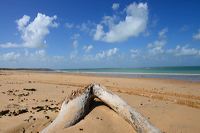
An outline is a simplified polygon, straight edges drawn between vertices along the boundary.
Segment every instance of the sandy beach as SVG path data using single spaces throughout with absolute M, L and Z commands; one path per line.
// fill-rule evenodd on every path
M 200 82 L 182 81 L 178 80 L 160 79 L 109 77 L 60 73 L 24 71 L 10 71 L 2 70 L 0 73 L 0 132 L 4 133 L 33 132 L 31 133 L 39 132 L 54 120 L 60 110 L 61 104 L 66 97 L 69 96 L 72 91 L 86 86 L 91 83 L 99 83 L 103 85 L 125 100 L 130 105 L 135 108 L 148 119 L 154 125 L 166 133 L 198 133 L 200 130 L 199 121 L 200 123 Z M 58 132 L 79 133 L 99 133 L 103 132 L 114 133 L 135 133 L 134 129 L 124 120 L 113 111 L 101 102 L 97 100 L 98 101 L 94 102 L 88 115 L 78 123 L 70 128 L 62 129 Z

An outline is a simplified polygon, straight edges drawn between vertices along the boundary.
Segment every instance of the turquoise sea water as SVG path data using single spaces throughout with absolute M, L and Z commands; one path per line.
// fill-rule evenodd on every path
M 137 77 L 148 78 L 168 78 L 184 80 L 200 81 L 200 66 L 183 66 L 181 67 L 154 67 L 136 68 L 106 68 L 80 69 L 63 69 L 59 70 L 59 71 L 71 73 L 91 74 L 100 75 L 105 75 L 119 77 L 119 76 L 126 77 L 134 77 L 139 78 Z

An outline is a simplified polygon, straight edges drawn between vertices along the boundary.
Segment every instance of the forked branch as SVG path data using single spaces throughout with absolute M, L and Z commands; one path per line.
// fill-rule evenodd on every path
M 89 107 L 92 100 L 96 97 L 98 98 L 111 108 L 127 121 L 128 123 L 132 125 L 135 130 L 139 133 L 160 133 L 160 130 L 152 125 L 148 120 L 118 96 L 110 91 L 108 91 L 105 87 L 98 84 L 90 84 L 89 86 L 81 90 L 74 91 L 62 104 L 61 110 L 55 120 L 41 132 L 44 133 L 50 133 L 55 132 L 59 129 L 70 127 L 80 121 L 89 111 Z

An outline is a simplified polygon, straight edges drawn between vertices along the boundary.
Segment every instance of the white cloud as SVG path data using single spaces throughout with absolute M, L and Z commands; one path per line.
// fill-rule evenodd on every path
M 86 32 L 90 31 L 89 25 L 90 27 L 90 22 L 86 22 L 88 23 L 83 23 L 79 25 L 78 25 L 75 27 L 81 31 L 85 31 Z
M 166 28 L 162 29 L 158 34 L 160 39 L 161 38 L 165 38 L 166 36 L 167 31 L 168 33 L 168 28 Z
M 137 3 L 133 3 L 129 5 L 128 6 L 125 10 L 126 11 L 126 15 L 125 20 L 122 20 L 120 21 L 116 24 L 113 23 L 111 27 L 109 25 L 108 30 L 108 32 L 104 32 L 104 28 L 102 24 L 98 24 L 96 28 L 96 31 L 93 37 L 94 37 L 94 40 L 100 40 L 111 43 L 124 41 L 131 37 L 136 37 L 141 33 L 145 31 L 147 25 L 148 17 L 148 8 L 147 3 L 143 3 L 135 4 Z
M 29 68 L 29 67 L 33 68 L 33 67 L 37 68 L 41 67 L 52 68 L 57 67 L 57 68 L 66 61 L 64 57 L 65 56 L 58 56 L 56 55 L 52 56 L 48 55 L 44 49 L 36 50 L 34 51 L 26 49 L 19 52 L 13 52 L 4 53 L 0 54 L 0 67 L 22 67 Z
M 0 60 L 9 61 L 15 61 L 20 57 L 20 53 L 12 52 L 8 52 L 10 53 L 7 53 L 0 55 Z
M 90 52 L 92 50 L 93 46 L 94 45 L 85 45 L 83 48 L 84 51 L 86 52 Z
M 65 23 L 65 27 L 69 29 L 73 28 L 74 26 L 74 24 L 72 23 Z
M 149 43 L 147 46 L 148 50 L 150 54 L 150 55 L 167 54 L 172 54 L 174 56 L 200 56 L 200 50 L 195 48 L 189 48 L 189 46 L 187 45 L 183 46 L 177 45 L 176 48 L 172 49 L 164 49 L 165 46 L 167 42 L 166 37 L 167 39 L 166 33 L 168 32 L 168 28 L 166 28 L 162 29 L 159 33 L 158 31 L 158 39 L 153 42 L 154 43 Z
M 24 42 L 23 46 L 30 48 L 37 48 L 44 47 L 46 43 L 45 42 L 44 38 L 49 34 L 49 28 L 52 27 L 56 27 L 59 25 L 53 21 L 56 20 L 57 17 L 55 16 L 51 17 L 47 16 L 44 14 L 38 13 L 36 18 L 30 23 L 22 30 L 20 30 L 22 35 L 21 36 Z M 19 21 L 22 19 L 18 20 Z
M 78 50 L 75 50 L 71 52 L 70 55 L 70 59 L 72 60 L 76 58 L 78 54 Z
M 80 34 L 78 33 L 77 33 L 73 34 L 74 35 L 70 38 L 73 40 L 77 40 L 80 36 Z
M 166 28 L 162 29 L 162 30 L 158 32 L 158 39 L 153 42 L 154 43 L 149 43 L 147 46 L 149 53 L 152 55 L 162 54 L 166 52 L 165 51 L 164 47 L 166 44 L 167 43 L 166 38 L 166 33 L 168 32 L 168 28 Z
M 22 46 L 19 45 L 14 43 L 8 42 L 9 43 L 1 44 L 0 43 L 0 48 L 18 48 Z
M 175 49 L 171 49 L 167 50 L 167 52 L 172 54 L 176 56 L 200 56 L 200 50 L 195 48 L 189 48 L 188 45 L 182 46 L 182 47 L 179 45 L 177 45 Z
M 43 50 L 37 50 L 35 53 L 36 56 L 41 57 L 45 57 L 46 55 L 46 51 L 42 49 Z
M 24 52 L 25 58 L 23 60 L 28 62 L 29 60 L 30 61 L 36 63 L 40 61 L 45 62 L 44 64 L 47 63 L 51 62 L 52 63 L 56 62 L 60 62 L 64 61 L 64 56 L 57 56 L 59 55 L 50 56 L 48 55 L 45 49 L 39 49 L 41 50 L 37 50 L 31 53 L 28 52 L 30 51 L 25 50 L 25 54 Z M 26 60 L 28 59 L 28 61 Z
M 115 24 L 119 18 L 117 17 L 119 16 L 114 15 L 112 16 L 104 16 L 101 22 L 101 24 L 103 24 L 107 26 L 109 26 L 107 27 L 111 29 L 114 25 L 115 27 Z
M 78 40 L 73 40 L 72 45 L 75 50 L 78 46 Z
M 88 21 L 78 24 L 66 22 L 64 26 L 66 27 L 64 28 L 71 29 L 78 30 L 82 32 L 88 33 L 89 35 L 92 34 L 93 34 L 94 30 L 94 28 L 96 25 L 97 24 L 89 20 Z
M 119 3 L 113 3 L 112 8 L 113 10 L 117 10 L 119 7 Z
M 94 40 L 98 40 L 102 39 L 102 38 L 105 34 L 103 30 L 103 26 L 99 24 L 98 23 L 95 34 L 94 35 Z
M 84 22 L 80 24 L 75 26 L 75 28 L 83 32 L 85 32 L 91 34 L 93 30 L 94 26 L 96 26 L 96 23 L 92 22 L 88 20 L 87 22 Z
M 197 33 L 193 35 L 193 39 L 198 40 L 200 40 L 200 28 Z
M 133 58 L 135 58 L 139 56 L 140 55 L 140 51 L 137 49 L 131 49 L 130 51 L 132 59 Z
M 30 16 L 25 15 L 20 19 L 16 21 L 16 22 L 18 26 L 18 30 L 20 30 L 20 31 L 25 29 L 25 27 L 28 23 L 30 20 Z
M 24 55 L 25 58 L 26 56 L 26 59 L 25 59 L 22 57 L 25 62 L 27 58 L 28 60 L 29 58 L 29 61 L 35 61 L 33 62 L 40 61 L 48 61 L 52 58 L 50 57 L 49 57 L 44 49 L 39 49 L 41 50 L 37 50 L 33 52 L 29 52 L 28 50 L 25 50 Z
M 92 61 L 96 61 L 97 59 L 92 55 L 87 55 L 89 54 L 81 56 L 83 57 L 83 59 L 82 57 L 83 61 L 87 61 L 91 62 Z
M 101 58 L 105 58 L 110 57 L 114 55 L 119 51 L 118 48 L 114 48 L 112 49 L 108 49 L 110 50 L 100 52 L 96 54 L 96 58 L 98 59 Z
M 80 34 L 78 33 L 74 33 L 76 34 L 73 34 L 71 38 L 72 40 L 72 46 L 75 50 L 78 46 L 78 39 L 80 36 Z
M 40 48 L 45 46 L 46 44 L 46 42 L 45 37 L 50 33 L 49 28 L 53 27 L 57 27 L 58 25 L 55 21 L 57 17 L 55 16 L 51 17 L 47 16 L 44 14 L 38 13 L 34 20 L 31 23 L 30 21 L 30 17 L 26 15 L 23 16 L 23 17 L 16 21 L 18 29 L 21 35 L 21 37 L 23 41 L 21 44 L 10 43 L 1 44 L 0 47 L 3 48 L 15 48 L 19 47 L 34 48 Z
M 166 41 L 164 40 L 157 40 L 152 43 L 149 43 L 147 47 L 149 48 L 150 55 L 151 54 L 155 55 L 159 54 L 163 54 L 165 52 L 164 47 L 166 43 Z

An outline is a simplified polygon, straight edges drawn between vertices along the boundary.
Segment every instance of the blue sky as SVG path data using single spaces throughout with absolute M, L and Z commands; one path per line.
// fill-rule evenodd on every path
M 200 2 L 196 0 L 185 1 L 177 0 L 162 1 L 158 0 L 144 1 L 140 0 L 136 1 L 128 0 L 100 0 L 96 1 L 92 0 L 62 0 L 58 1 L 54 0 L 29 0 L 31 1 L 23 0 L 18 1 L 8 0 L 2 0 L 0 6 L 0 14 L 1 18 L 0 23 L 0 67 L 20 67 L 71 68 L 127 67 L 140 67 L 163 66 L 177 66 L 200 65 Z

